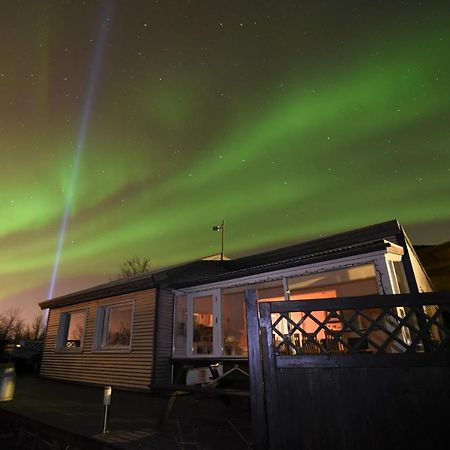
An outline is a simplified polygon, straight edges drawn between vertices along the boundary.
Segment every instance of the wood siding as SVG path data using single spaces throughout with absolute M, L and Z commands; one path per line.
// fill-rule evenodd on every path
M 157 328 L 155 348 L 156 353 L 153 377 L 153 384 L 158 385 L 171 383 L 172 375 L 172 367 L 170 359 L 172 354 L 172 341 L 173 319 L 174 294 L 172 289 L 160 287 L 158 295 L 157 318 Z
M 143 291 L 61 307 L 50 310 L 46 337 L 40 374 L 45 377 L 49 378 L 135 389 L 148 389 L 152 375 L 155 335 L 155 315 L 156 293 L 155 288 Z M 127 301 L 134 301 L 134 312 L 130 351 L 94 350 L 94 334 L 96 313 L 98 307 L 120 303 Z M 72 311 L 86 309 L 87 315 L 83 343 L 81 349 L 65 349 L 61 351 L 56 351 L 56 341 L 61 313 Z

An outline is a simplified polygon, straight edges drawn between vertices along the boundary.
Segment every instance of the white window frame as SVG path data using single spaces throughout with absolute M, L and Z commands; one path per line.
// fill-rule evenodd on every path
M 93 351 L 96 351 L 108 353 L 116 353 L 131 352 L 132 347 L 135 313 L 135 300 L 127 300 L 129 301 L 110 303 L 105 305 L 101 305 L 97 307 L 96 313 L 93 344 Z M 131 315 L 130 338 L 129 345 L 124 346 L 116 345 L 105 345 L 109 318 L 109 313 L 112 308 L 127 305 L 131 305 Z
M 220 324 L 221 322 L 221 310 L 220 306 L 221 302 L 219 289 L 215 289 L 204 292 L 200 291 L 193 293 L 187 295 L 187 313 L 186 336 L 186 355 L 189 357 L 201 358 L 216 357 L 219 353 L 221 346 L 221 336 L 222 332 Z M 213 352 L 209 355 L 202 355 L 194 354 L 193 341 L 193 309 L 194 299 L 197 297 L 202 297 L 204 296 L 212 296 L 213 333 Z
M 289 300 L 288 278 L 343 269 L 373 263 L 378 290 L 380 295 L 398 292 L 398 282 L 387 262 L 391 257 L 402 261 L 402 254 L 394 255 L 385 250 L 373 252 L 317 263 L 253 275 L 239 278 L 175 290 L 174 315 L 175 313 L 175 304 L 177 295 L 187 295 L 187 312 L 186 355 L 173 357 L 177 359 L 193 358 L 198 359 L 206 357 L 221 358 L 225 359 L 231 357 L 223 354 L 222 327 L 217 325 L 222 323 L 221 311 L 222 293 L 224 289 L 236 287 L 246 287 L 250 288 L 254 285 L 271 281 L 283 281 L 285 300 Z M 194 355 L 192 348 L 192 331 L 193 297 L 207 295 L 214 295 L 213 312 L 214 327 L 213 332 L 214 339 L 213 354 L 209 355 Z M 402 248 L 394 244 L 391 244 L 399 249 Z
M 387 252 L 383 250 L 374 252 L 312 264 L 258 274 L 239 278 L 180 289 L 177 291 L 181 294 L 186 294 L 212 290 L 220 288 L 226 288 L 244 286 L 251 288 L 252 285 L 271 281 L 281 280 L 285 277 L 287 278 L 324 272 L 342 269 L 358 265 L 373 263 L 377 274 L 377 284 L 379 288 L 380 294 L 385 293 L 389 288 L 390 282 L 389 273 L 386 266 L 385 255 Z
M 85 308 L 81 309 L 60 312 L 59 321 L 56 339 L 55 348 L 56 352 L 82 352 L 83 350 L 84 343 L 86 332 L 88 309 Z M 84 313 L 83 329 L 83 333 L 81 338 L 79 347 L 68 347 L 65 345 L 67 340 L 69 328 L 71 314 L 75 313 Z
M 172 357 L 175 355 L 176 345 L 175 341 L 177 337 L 178 330 L 176 328 L 178 323 L 177 320 L 177 302 L 179 297 L 186 297 L 186 314 L 185 331 L 184 329 L 185 334 L 184 338 L 186 342 L 185 343 L 185 351 L 184 355 L 175 356 L 175 358 L 185 358 L 187 353 L 188 345 L 187 325 L 188 319 L 188 298 L 187 294 L 180 292 L 174 291 L 174 298 L 172 316 Z M 178 346 L 176 350 L 181 350 L 182 346 Z

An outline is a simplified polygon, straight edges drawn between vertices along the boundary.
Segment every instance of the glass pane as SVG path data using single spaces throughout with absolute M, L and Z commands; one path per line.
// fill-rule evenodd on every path
M 64 346 L 69 348 L 80 347 L 84 332 L 85 318 L 85 313 L 86 312 L 82 311 L 77 312 L 69 313 L 68 323 L 67 334 Z
M 182 295 L 175 298 L 175 308 L 174 331 L 174 356 L 186 356 L 187 322 L 187 299 L 186 295 Z
M 234 293 L 225 293 L 222 297 L 222 322 L 223 344 L 223 354 L 230 356 L 244 356 L 248 354 L 246 328 L 245 305 L 245 292 L 236 292 Z
M 375 269 L 372 263 L 330 271 L 290 278 L 288 282 L 291 300 L 323 299 L 328 298 L 357 296 L 373 294 L 378 294 L 378 287 L 375 276 Z M 317 342 L 330 347 L 337 345 L 333 337 L 333 332 L 340 333 L 344 326 L 341 320 L 335 318 L 329 319 L 324 327 L 320 328 L 316 321 L 321 323 L 326 320 L 328 314 L 324 311 L 315 311 L 303 321 L 301 328 L 308 335 L 295 331 L 293 339 L 303 347 L 305 352 L 317 352 L 319 347 L 314 343 Z M 297 322 L 304 317 L 304 313 L 291 313 L 291 319 Z M 342 337 L 343 341 L 359 336 L 355 333 L 347 332 Z M 358 321 L 357 328 L 362 330 L 362 326 Z M 343 312 L 346 318 L 346 314 L 351 312 Z
M 128 304 L 129 305 L 122 305 L 111 307 L 109 307 L 109 312 L 107 316 L 108 323 L 106 339 L 105 345 L 122 346 L 129 346 L 131 333 L 132 311 L 132 305 Z
M 373 352 L 382 346 L 385 353 L 403 352 L 411 342 L 411 336 L 408 327 L 398 327 L 399 320 L 405 316 L 407 312 L 405 308 L 397 307 L 393 314 L 384 314 L 380 308 L 366 308 L 363 315 L 352 309 L 336 311 L 337 317 L 332 311 L 327 319 L 327 313 L 322 311 L 316 311 L 306 318 L 300 327 L 306 334 L 294 332 L 294 340 L 308 352 L 308 345 L 318 342 L 332 351 L 344 352 L 348 348 L 361 352 Z M 362 296 L 379 293 L 374 264 L 367 264 L 332 271 L 296 277 L 288 279 L 291 300 Z M 302 313 L 292 313 L 291 318 L 297 322 L 304 317 Z M 314 319 L 320 322 L 327 322 L 321 329 Z M 406 289 L 406 285 L 400 280 L 400 290 Z M 389 338 L 390 332 L 394 334 L 398 341 Z M 318 352 L 316 344 L 312 350 Z M 391 340 L 386 344 L 387 339 Z
M 297 346 L 304 347 L 311 346 L 312 352 L 318 348 L 311 341 L 311 340 L 323 343 L 324 340 L 329 339 L 328 330 L 334 331 L 338 331 L 342 329 L 342 324 L 340 321 L 330 320 L 324 328 L 320 328 L 316 320 L 321 323 L 325 321 L 327 317 L 327 313 L 324 311 L 315 311 L 304 319 L 305 314 L 301 312 L 294 312 L 290 313 L 290 318 L 297 323 L 304 318 L 300 328 L 311 337 L 308 338 L 298 330 L 295 330 L 294 335 L 294 341 Z M 331 290 L 311 291 L 307 293 L 301 293 L 294 291 L 290 296 L 290 300 L 308 300 L 315 299 L 336 298 L 336 291 L 333 289 Z
M 273 286 L 264 286 L 258 287 L 257 291 L 257 295 L 258 301 L 285 301 L 284 293 L 284 289 L 282 284 Z
M 325 291 L 329 288 L 335 289 L 338 297 L 367 295 L 372 294 L 378 294 L 378 287 L 376 281 L 376 274 L 373 264 L 365 264 L 367 265 L 356 266 L 337 270 L 290 278 L 288 280 L 290 292 L 290 297 L 292 300 L 296 293 L 302 294 L 310 291 L 317 292 L 317 288 L 320 287 Z
M 213 353 L 213 321 L 212 300 L 212 296 L 197 297 L 193 299 L 193 354 L 202 355 L 208 355 Z

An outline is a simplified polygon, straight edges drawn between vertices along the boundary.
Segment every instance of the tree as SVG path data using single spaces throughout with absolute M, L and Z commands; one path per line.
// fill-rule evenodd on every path
M 43 339 L 44 331 L 44 322 L 42 314 L 37 314 L 34 318 L 31 325 L 31 328 L 29 332 L 30 336 L 30 338 L 36 340 Z
M 20 310 L 16 308 L 17 309 L 11 309 L 0 315 L 0 340 L 6 340 L 20 338 L 24 334 L 25 330 L 24 322 L 20 315 Z
M 134 256 L 134 257 L 128 259 L 124 261 L 120 267 L 120 270 L 118 274 L 118 279 L 123 279 L 131 277 L 136 274 L 145 273 L 149 272 L 151 268 L 151 263 L 149 258 L 145 257 Z

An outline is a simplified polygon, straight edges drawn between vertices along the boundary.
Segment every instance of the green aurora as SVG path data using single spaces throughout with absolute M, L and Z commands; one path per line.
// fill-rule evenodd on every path
M 105 55 L 87 142 L 84 148 L 57 283 L 57 295 L 113 278 L 121 261 L 136 254 L 149 256 L 154 268 L 199 258 L 219 251 L 219 238 L 210 228 L 224 217 L 226 225 L 226 255 L 235 256 L 397 218 L 419 243 L 436 243 L 449 239 L 450 143 L 448 79 L 450 74 L 448 19 L 439 6 L 386 7 L 375 12 L 375 4 L 365 11 L 350 1 L 347 11 L 325 9 L 286 2 L 281 9 L 266 1 L 261 11 L 242 6 L 214 8 L 200 2 L 186 3 L 175 13 L 173 3 L 158 7 L 143 1 L 138 9 L 120 3 L 111 22 L 108 50 Z M 27 312 L 45 297 L 55 255 L 56 240 L 70 177 L 88 68 L 93 50 L 100 1 L 87 6 L 73 0 L 65 5 L 40 2 L 20 14 L 20 6 L 9 5 L 9 20 L 2 18 L 4 58 L 0 72 L 0 218 L 0 310 L 21 305 Z M 75 29 L 83 22 L 83 34 Z M 14 44 L 6 48 L 5 37 Z M 343 28 L 342 17 L 350 22 Z

